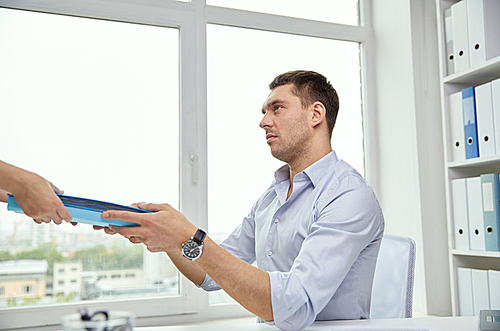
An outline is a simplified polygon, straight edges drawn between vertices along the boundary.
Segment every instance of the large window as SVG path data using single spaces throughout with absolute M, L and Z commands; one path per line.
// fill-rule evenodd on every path
M 0 6 L 0 108 L 0 159 L 42 175 L 64 190 L 66 194 L 126 204 L 139 201 L 166 202 L 179 209 L 195 224 L 208 230 L 210 236 L 219 243 L 241 221 L 261 193 L 273 179 L 273 172 L 282 164 L 271 156 L 259 124 L 262 104 L 269 93 L 267 86 L 276 75 L 289 70 L 303 69 L 318 71 L 329 78 L 340 96 L 340 112 L 331 142 L 339 157 L 349 162 L 361 173 L 365 173 L 361 98 L 363 47 L 369 33 L 362 23 L 363 11 L 355 0 L 337 2 L 333 12 L 330 1 L 317 1 L 304 11 L 300 1 L 287 2 L 286 11 L 277 8 L 260 9 L 257 2 L 224 3 L 220 0 L 164 1 L 159 2 L 103 0 L 99 2 L 33 0 Z M 221 293 L 209 295 L 180 277 L 164 253 L 148 253 L 142 245 L 133 245 L 119 236 L 108 236 L 86 224 L 72 225 L 36 224 L 26 216 L 7 211 L 4 204 L 0 209 L 0 291 L 0 328 L 57 326 L 60 316 L 75 312 L 78 307 L 93 309 L 133 310 L 138 318 L 137 326 L 182 321 L 180 317 L 169 319 L 168 315 L 196 313 L 207 318 L 240 316 L 247 313 Z
M 210 236 L 218 242 L 222 241 L 242 220 L 249 212 L 252 205 L 274 179 L 273 173 L 283 164 L 272 157 L 265 141 L 264 132 L 259 126 L 262 106 L 269 92 L 268 85 L 276 75 L 291 70 L 303 69 L 319 72 L 328 77 L 340 96 L 340 110 L 332 138 L 332 145 L 339 157 L 345 159 L 363 174 L 364 168 L 360 92 L 359 44 L 357 43 L 214 25 L 209 25 L 207 30 L 208 90 L 208 214 Z M 213 303 L 220 301 L 220 292 L 215 292 L 210 295 Z

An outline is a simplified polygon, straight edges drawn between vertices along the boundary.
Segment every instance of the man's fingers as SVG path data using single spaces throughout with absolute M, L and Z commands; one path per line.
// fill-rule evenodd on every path
M 122 227 L 111 225 L 110 224 L 109 228 L 116 233 L 117 233 L 129 239 L 133 237 L 143 238 L 141 235 L 141 228 L 139 227 Z
M 111 210 L 107 210 L 109 211 L 104 211 L 101 215 L 103 219 L 114 219 L 123 220 L 123 221 L 136 223 L 140 225 L 142 224 L 142 220 L 141 213 L 123 211 Z
M 150 211 L 156 212 L 167 209 L 172 208 L 170 205 L 166 204 L 158 204 L 150 203 L 140 202 L 136 204 L 137 207 L 135 208 L 138 208 Z

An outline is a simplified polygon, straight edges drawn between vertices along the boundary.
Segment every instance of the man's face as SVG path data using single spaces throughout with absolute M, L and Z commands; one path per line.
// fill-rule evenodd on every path
M 264 116 L 259 126 L 266 131 L 266 140 L 271 149 L 272 156 L 280 160 L 289 163 L 294 161 L 297 157 L 301 157 L 303 153 L 307 151 L 308 145 L 308 140 L 311 136 L 311 132 L 307 114 L 308 110 L 303 108 L 299 98 L 291 92 L 292 85 L 288 84 L 277 87 L 271 91 L 263 106 L 262 112 Z

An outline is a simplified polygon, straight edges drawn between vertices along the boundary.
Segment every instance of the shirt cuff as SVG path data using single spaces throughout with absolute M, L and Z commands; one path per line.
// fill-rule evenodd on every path
M 221 289 L 208 275 L 207 273 L 203 282 L 201 285 L 194 284 L 199 288 L 201 288 L 208 292 L 212 291 L 216 291 Z
M 291 273 L 286 273 L 274 271 L 275 272 L 268 272 L 270 278 L 271 288 L 271 297 L 274 323 L 278 326 L 294 314 L 308 302 L 308 298 L 299 280 Z

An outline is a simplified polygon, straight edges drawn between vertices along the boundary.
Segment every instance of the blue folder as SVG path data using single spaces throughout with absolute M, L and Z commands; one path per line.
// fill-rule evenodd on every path
M 485 251 L 500 251 L 500 234 L 499 230 L 500 224 L 500 182 L 498 173 L 492 173 L 490 174 L 484 174 L 480 175 L 482 187 L 483 209 L 483 224 L 484 222 L 483 232 L 485 239 Z
M 462 90 L 462 101 L 463 115 L 464 129 L 465 143 L 466 159 L 474 158 L 479 157 L 479 149 L 477 127 L 476 107 L 474 87 L 470 87 Z
M 85 223 L 105 227 L 112 225 L 123 227 L 133 227 L 138 225 L 132 222 L 128 222 L 116 219 L 103 219 L 101 216 L 102 212 L 108 210 L 117 210 L 141 213 L 150 213 L 150 211 L 122 205 L 84 198 L 62 195 L 58 195 L 67 209 L 73 217 L 72 222 Z M 15 199 L 13 195 L 9 195 L 7 209 L 19 213 L 24 213 Z

